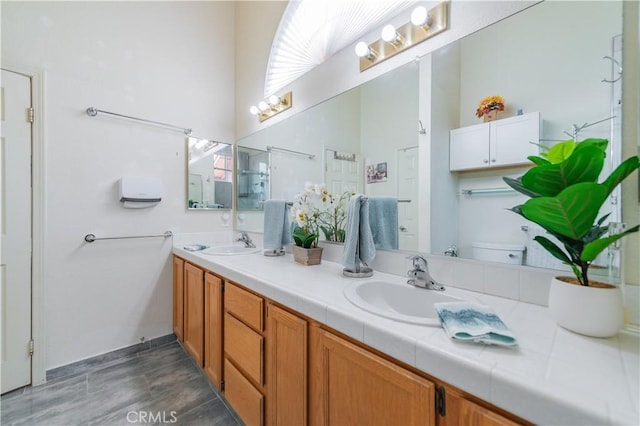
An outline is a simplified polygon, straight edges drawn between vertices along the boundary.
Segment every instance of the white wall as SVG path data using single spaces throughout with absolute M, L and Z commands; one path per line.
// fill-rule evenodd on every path
M 45 211 L 44 272 L 47 369 L 137 343 L 140 337 L 151 338 L 172 333 L 172 300 L 170 252 L 171 240 L 155 239 L 102 241 L 84 244 L 83 235 L 116 236 L 216 230 L 222 227 L 221 212 L 190 212 L 185 210 L 185 136 L 179 133 L 103 115 L 91 119 L 83 111 L 91 106 L 106 110 L 193 128 L 196 136 L 225 141 L 234 140 L 234 47 L 218 41 L 234 32 L 234 4 L 229 2 L 2 2 L 2 67 L 25 67 L 45 71 L 44 118 Z M 123 209 L 116 197 L 116 181 L 123 175 L 160 176 L 165 188 L 163 200 L 157 207 L 139 210 Z

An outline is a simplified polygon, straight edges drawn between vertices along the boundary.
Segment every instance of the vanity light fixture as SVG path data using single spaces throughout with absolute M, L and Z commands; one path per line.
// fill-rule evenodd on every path
M 377 56 L 377 52 L 371 48 L 364 42 L 360 41 L 355 47 L 355 52 L 357 56 L 361 58 L 365 58 L 370 60 L 374 60 Z
M 371 67 L 446 30 L 448 25 L 448 2 L 443 2 L 428 10 L 423 6 L 416 7 L 411 14 L 411 20 L 397 29 L 392 25 L 386 25 L 382 30 L 380 39 L 368 45 L 362 41 L 356 45 L 356 53 L 360 60 L 360 71 L 362 72 Z
M 280 97 L 276 95 L 272 95 L 268 98 L 268 102 L 263 100 L 259 102 L 257 106 L 251 106 L 249 110 L 252 115 L 257 115 L 260 123 L 271 117 L 292 107 L 292 92 L 288 92 Z
M 398 33 L 393 25 L 389 24 L 384 26 L 381 32 L 381 38 L 386 42 L 398 47 L 402 46 L 406 40 L 402 35 Z

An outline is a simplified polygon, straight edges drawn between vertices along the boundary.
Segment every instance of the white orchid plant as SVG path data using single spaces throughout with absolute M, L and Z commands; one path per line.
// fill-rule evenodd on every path
M 307 181 L 303 191 L 297 194 L 292 211 L 296 225 L 293 232 L 293 238 L 296 245 L 306 248 L 317 247 L 321 230 L 327 241 L 344 241 L 345 232 L 344 225 L 346 218 L 346 203 L 353 194 L 352 192 L 345 192 L 338 199 L 327 189 L 325 184 L 313 184 Z

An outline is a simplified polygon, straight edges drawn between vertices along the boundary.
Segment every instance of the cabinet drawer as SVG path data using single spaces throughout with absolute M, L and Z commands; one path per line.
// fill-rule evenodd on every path
M 262 298 L 242 289 L 232 283 L 227 283 L 225 290 L 225 310 L 231 313 L 236 317 L 240 319 L 250 326 L 259 331 L 263 331 L 263 316 L 264 302 Z
M 224 329 L 224 342 L 225 354 L 247 373 L 248 376 L 261 386 L 263 385 L 263 337 L 227 313 L 225 314 Z
M 253 386 L 229 361 L 225 359 L 224 369 L 225 375 L 225 397 L 247 426 L 263 424 L 263 410 L 264 398 L 262 394 L 257 390 Z

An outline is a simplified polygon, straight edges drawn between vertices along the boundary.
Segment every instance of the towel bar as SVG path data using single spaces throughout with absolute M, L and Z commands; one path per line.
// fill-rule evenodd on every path
M 85 235 L 84 240 L 85 242 L 90 243 L 99 240 L 125 239 L 149 238 L 154 238 L 158 237 L 169 238 L 173 235 L 171 231 L 166 231 L 162 234 L 158 235 L 135 236 L 131 236 L 109 237 L 102 237 L 98 238 L 93 234 L 89 234 Z

